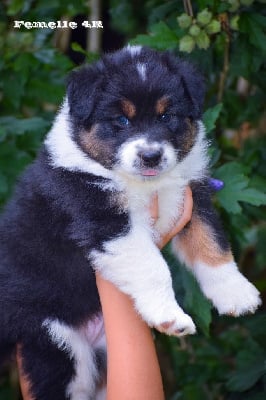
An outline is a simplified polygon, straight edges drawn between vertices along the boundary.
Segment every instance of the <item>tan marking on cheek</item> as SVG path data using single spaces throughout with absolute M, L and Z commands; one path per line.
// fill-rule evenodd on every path
M 210 227 L 205 224 L 197 217 L 193 216 L 189 226 L 177 237 L 174 243 L 174 247 L 182 253 L 189 264 L 190 265 L 194 265 L 195 262 L 202 262 L 206 264 L 214 267 L 232 261 L 233 257 L 231 251 L 226 252 L 221 249 L 219 245 L 215 240 L 212 232 Z
M 197 131 L 196 126 L 191 122 L 189 118 L 186 119 L 187 129 L 185 135 L 185 139 L 182 148 L 182 150 L 185 156 L 189 151 L 190 151 L 194 144 Z
M 169 100 L 167 96 L 164 96 L 157 100 L 155 107 L 156 113 L 159 115 L 164 114 L 166 110 L 169 102 Z
M 97 135 L 97 131 L 100 127 L 99 128 L 99 124 L 94 124 L 89 131 L 84 130 L 80 134 L 80 143 L 83 150 L 85 152 L 92 158 L 100 163 L 105 166 L 109 166 L 111 162 L 112 158 L 112 154 L 113 152 L 109 142 L 105 142 L 100 140 Z
M 95 125 L 93 125 L 89 131 L 82 131 L 80 135 L 80 139 L 82 147 L 90 156 L 97 157 L 101 151 L 100 146 L 96 138 L 96 134 L 98 126 L 96 123 Z
M 136 114 L 136 108 L 134 104 L 131 101 L 127 100 L 122 100 L 121 103 L 122 109 L 125 116 L 129 118 L 133 118 Z

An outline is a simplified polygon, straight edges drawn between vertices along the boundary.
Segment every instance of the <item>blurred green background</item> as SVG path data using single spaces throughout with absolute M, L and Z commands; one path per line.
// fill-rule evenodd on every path
M 81 63 L 95 61 L 104 51 L 112 51 L 129 42 L 146 45 L 161 50 L 169 49 L 180 56 L 193 61 L 205 75 L 208 89 L 205 106 L 204 120 L 210 142 L 211 167 L 213 176 L 226 182 L 224 189 L 214 194 L 214 202 L 220 214 L 229 237 L 240 269 L 258 287 L 265 301 L 266 287 L 266 109 L 266 0 L 200 0 L 168 1 L 150 0 L 146 1 L 112 0 L 70 1 L 62 0 L 3 0 L 0 5 L 0 208 L 7 202 L 18 175 L 33 160 L 43 138 L 50 126 L 64 94 L 66 76 L 70 70 Z M 266 400 L 266 322 L 265 303 L 255 315 L 238 318 L 219 317 L 206 299 L 202 296 L 196 283 L 190 274 L 175 262 L 166 248 L 164 252 L 171 266 L 177 297 L 187 312 L 192 315 L 198 326 L 198 335 L 179 340 L 154 333 L 159 355 L 167 400 Z M 14 361 L 0 372 L 0 400 L 20 399 L 17 376 Z M 14 20 L 25 21 L 77 21 L 78 29 L 14 29 Z M 81 25 L 83 21 L 102 21 L 103 28 L 90 28 Z

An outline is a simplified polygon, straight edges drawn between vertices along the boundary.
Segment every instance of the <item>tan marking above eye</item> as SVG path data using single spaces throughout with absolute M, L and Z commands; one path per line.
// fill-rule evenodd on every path
M 169 104 L 169 100 L 167 96 L 163 96 L 156 102 L 155 109 L 157 114 L 160 115 L 164 114 Z
M 125 99 L 121 101 L 122 110 L 126 117 L 131 118 L 133 118 L 136 114 L 136 109 L 135 105 L 129 100 Z

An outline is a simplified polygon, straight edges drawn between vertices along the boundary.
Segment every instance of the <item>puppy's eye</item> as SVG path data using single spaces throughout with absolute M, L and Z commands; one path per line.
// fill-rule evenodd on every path
M 120 116 L 119 116 L 115 119 L 117 123 L 118 122 L 120 125 L 127 126 L 131 123 L 130 122 L 129 120 L 126 116 L 122 115 Z
M 172 117 L 172 114 L 168 113 L 164 113 L 166 114 L 162 114 L 158 116 L 158 121 L 166 123 L 170 121 Z

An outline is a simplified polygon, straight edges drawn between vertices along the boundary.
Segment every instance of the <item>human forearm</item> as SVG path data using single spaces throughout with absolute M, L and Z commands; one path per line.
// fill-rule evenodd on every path
M 118 290 L 114 285 L 97 275 L 97 284 L 101 300 L 104 318 L 107 341 L 108 364 L 107 367 L 107 400 L 163 400 L 164 398 L 161 376 L 159 366 L 151 332 L 149 328 L 136 312 L 130 298 Z

